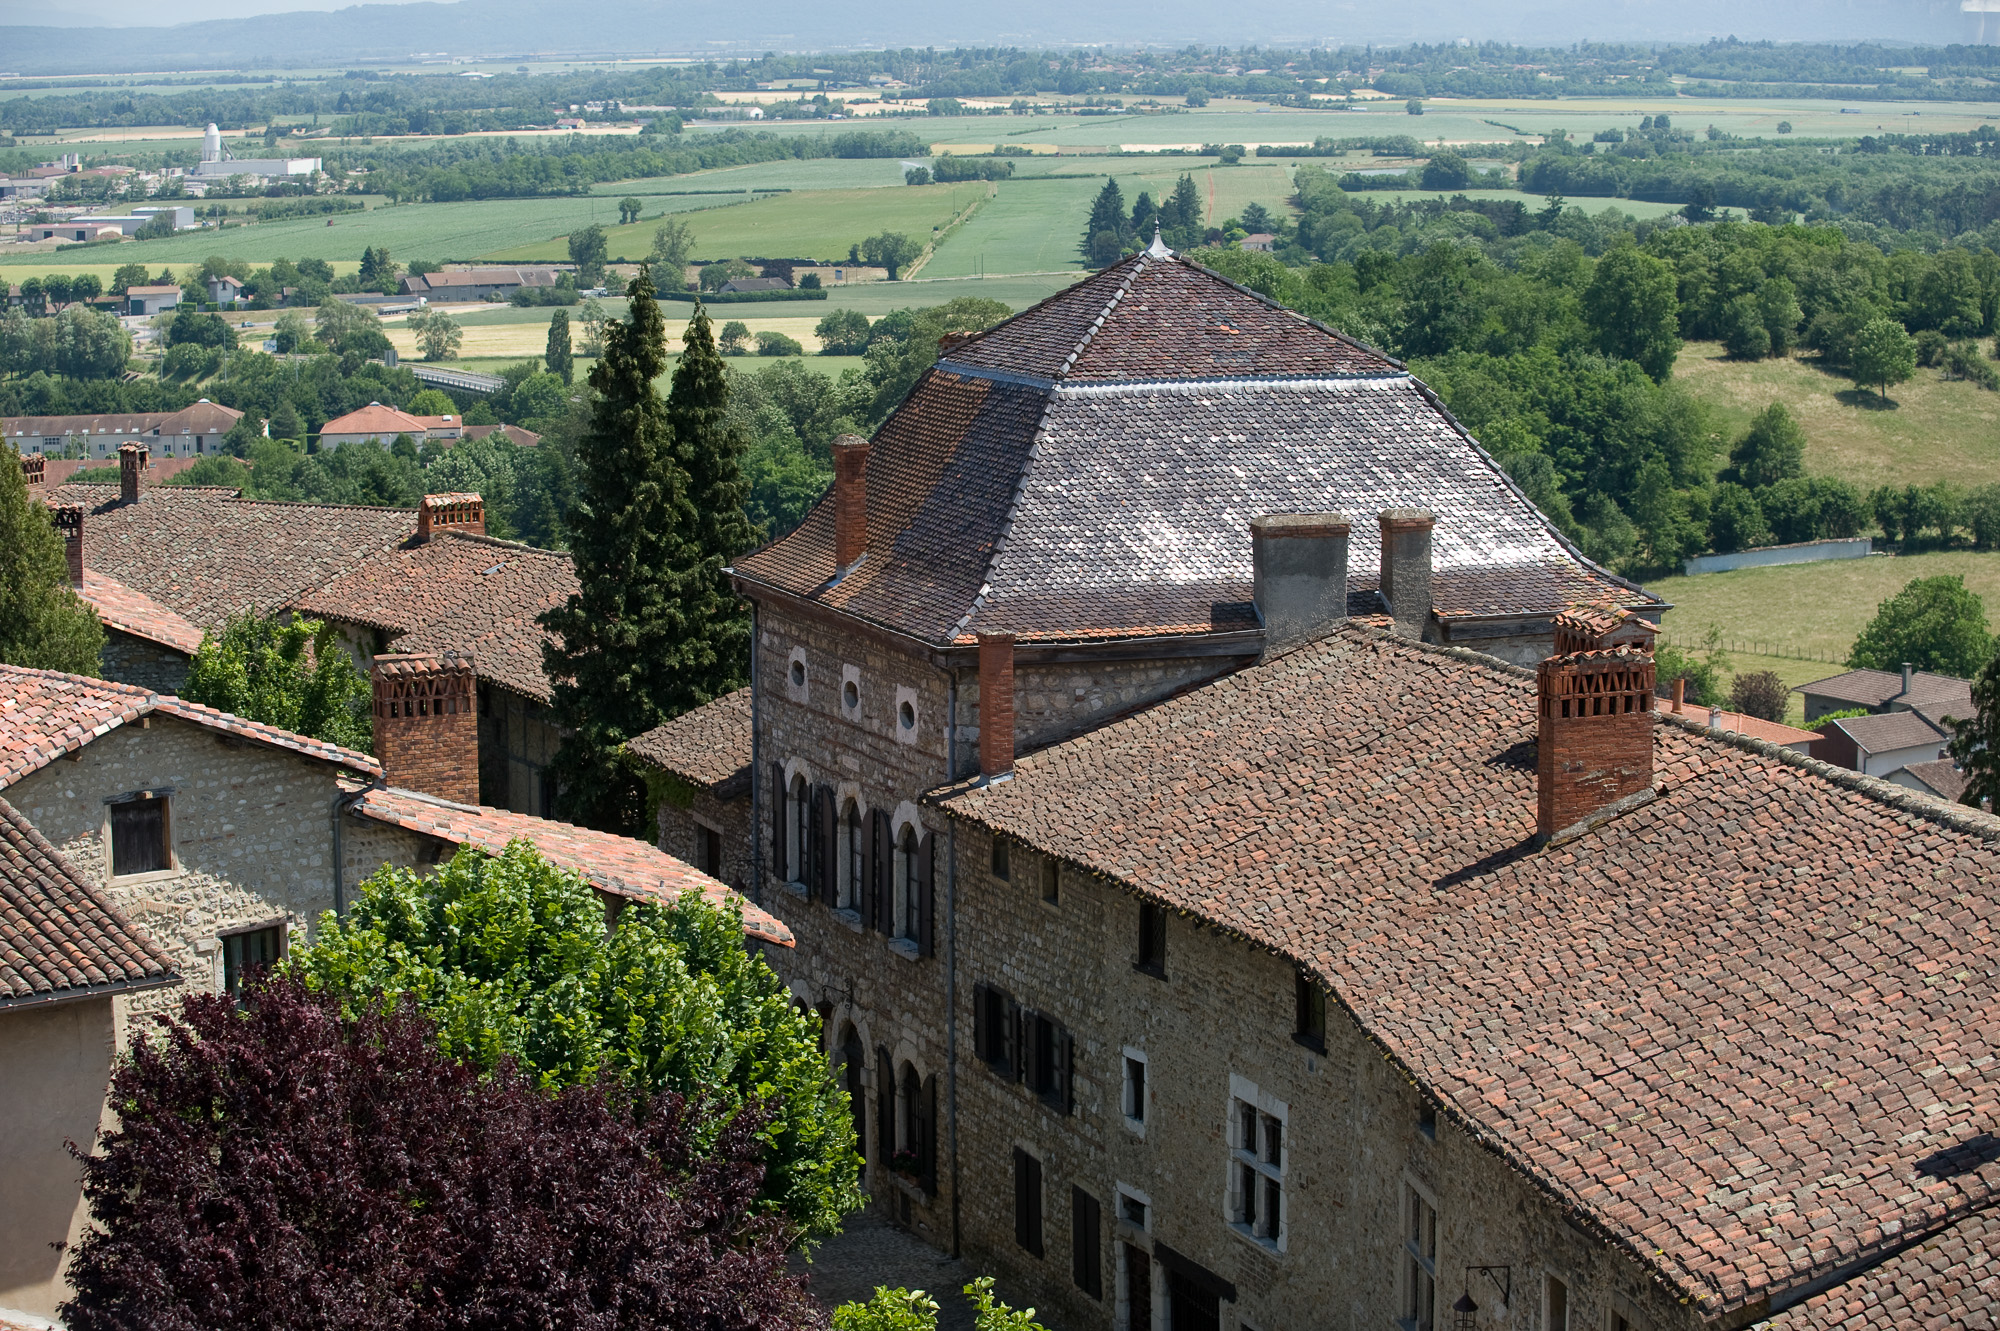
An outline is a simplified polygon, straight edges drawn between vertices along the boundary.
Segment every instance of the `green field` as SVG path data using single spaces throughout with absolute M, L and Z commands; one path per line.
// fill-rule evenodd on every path
M 1742 434 L 1755 414 L 1774 402 L 1783 402 L 1799 421 L 1807 437 L 1807 470 L 1837 476 L 1866 490 L 1884 484 L 1924 484 L 1944 480 L 1973 486 L 2000 480 L 2000 395 L 1965 381 L 1945 381 L 1938 370 L 1919 368 L 1912 380 L 1891 390 L 1885 403 L 1806 356 L 1740 363 L 1726 358 L 1717 343 L 1689 343 L 1677 359 L 1674 380 L 1714 408 L 1726 443 Z
M 899 232 L 922 240 L 988 191 L 982 182 L 916 188 L 840 190 L 768 196 L 691 216 L 697 256 L 706 259 L 741 255 L 844 260 L 850 246 L 880 232 Z M 610 252 L 638 258 L 648 252 L 657 222 L 646 220 L 630 226 L 608 228 Z M 567 259 L 566 243 L 560 238 L 483 252 L 482 257 L 503 262 Z M 599 198 L 600 210 L 609 206 Z
M 646 195 L 658 192 L 721 189 L 774 189 L 811 190 L 904 187 L 904 166 L 900 159 L 856 159 L 824 158 L 760 163 L 673 176 L 640 178 L 629 181 L 601 183 L 593 187 L 593 194 L 615 198 L 633 194 L 645 200 L 649 214 L 657 206 Z

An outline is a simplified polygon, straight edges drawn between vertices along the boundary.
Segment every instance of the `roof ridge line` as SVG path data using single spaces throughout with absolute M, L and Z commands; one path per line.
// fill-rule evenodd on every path
M 1076 344 L 1052 379 L 1058 382 L 1069 372 L 1103 326 L 1116 307 L 1129 292 L 1136 277 L 1151 264 L 1150 258 L 1142 253 L 1098 315 Z
M 1161 392 L 1190 392 L 1262 388 L 1283 389 L 1341 389 L 1358 386 L 1393 387 L 1415 379 L 1406 369 L 1374 374 L 1293 376 L 1228 376 L 1209 378 L 1149 379 L 1134 378 L 1120 381 L 1079 383 L 1052 382 L 1049 389 L 1057 396 L 1077 397 L 1088 395 L 1111 396 L 1123 393 Z

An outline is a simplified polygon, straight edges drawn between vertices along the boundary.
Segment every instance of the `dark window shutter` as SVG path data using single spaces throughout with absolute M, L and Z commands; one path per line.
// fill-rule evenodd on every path
M 894 933 L 893 891 L 895 850 L 892 827 L 887 812 L 877 812 L 876 838 L 877 848 L 874 901 L 874 928 L 886 936 Z
M 1017 1146 L 1013 1151 L 1015 1195 L 1014 1201 L 1016 1242 L 1019 1247 L 1032 1252 L 1032 1228 L 1030 1216 L 1031 1197 L 1030 1192 L 1030 1168 L 1033 1158 Z
M 1056 1086 L 1054 1103 L 1065 1115 L 1072 1114 L 1074 1106 L 1073 1068 L 1074 1052 L 1074 1037 L 1064 1029 L 1057 1028 L 1056 1036 L 1055 1061 Z
M 937 1173 L 937 1078 L 935 1073 L 923 1082 L 920 1127 L 921 1133 L 920 1158 L 923 1187 L 928 1194 L 934 1195 L 938 1192 Z
M 1072 1204 L 1073 1278 L 1076 1286 L 1092 1299 L 1102 1298 L 1101 1241 L 1101 1209 L 1097 1198 L 1073 1185 Z
M 787 801 L 784 771 L 781 764 L 774 762 L 771 766 L 772 868 L 780 883 L 787 878 L 787 851 L 786 847 Z
M 875 885 L 883 852 L 880 825 L 881 814 L 871 810 L 864 833 L 865 845 L 865 857 L 862 882 L 855 884 L 856 908 L 860 912 L 865 928 L 873 928 L 876 914 L 876 896 Z
M 159 871 L 171 867 L 166 848 L 165 799 L 157 798 L 131 800 L 111 806 L 112 846 L 112 872 L 117 875 Z
M 877 1129 L 878 1159 L 887 1167 L 895 1155 L 895 1112 L 896 1088 L 892 1061 L 887 1047 L 877 1047 Z
M 992 1033 L 989 1009 L 990 989 L 982 983 L 975 984 L 973 1005 L 974 1017 L 974 1051 L 977 1058 L 990 1062 L 992 1058 Z
M 916 896 L 917 916 L 916 940 L 918 944 L 920 955 L 928 957 L 934 954 L 934 866 L 935 835 L 926 832 L 918 843 L 915 866 L 918 877 Z
M 838 906 L 838 826 L 834 790 L 830 787 L 822 786 L 819 791 L 818 821 L 820 830 L 821 853 L 819 867 L 819 891 L 822 902 L 829 907 Z
M 1020 1005 L 1010 999 L 1006 1004 L 1004 1030 L 1006 1045 L 1003 1074 L 1011 1081 L 1021 1081 L 1026 1061 L 1024 1046 L 1025 1017 Z

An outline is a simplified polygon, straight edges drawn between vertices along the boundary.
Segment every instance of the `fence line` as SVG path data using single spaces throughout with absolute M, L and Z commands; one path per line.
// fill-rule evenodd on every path
M 1766 656 L 1844 666 L 1846 657 L 1823 651 L 1805 651 L 1769 642 L 1722 639 L 1715 644 L 1721 650 L 1740 654 Z M 1661 645 L 1678 648 L 1685 651 L 1706 650 L 1709 645 L 1706 639 L 1695 641 L 1671 638 L 1662 633 L 1658 638 Z

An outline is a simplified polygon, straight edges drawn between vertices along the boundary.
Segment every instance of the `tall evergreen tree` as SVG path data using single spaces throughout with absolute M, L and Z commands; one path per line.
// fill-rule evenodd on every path
M 1129 238 L 1122 194 L 1115 177 L 1108 177 L 1093 204 L 1080 249 L 1088 261 L 1096 265 L 1108 265 L 1120 257 Z
M 104 637 L 95 610 L 69 588 L 63 539 L 53 526 L 47 507 L 29 497 L 18 453 L 12 445 L 0 441 L 0 663 L 98 676 Z
M 1200 244 L 1204 234 L 1202 209 L 1198 192 L 1190 174 L 1182 173 L 1172 193 L 1160 206 L 1159 219 L 1164 239 L 1169 246 L 1178 250 L 1190 249 Z
M 548 332 L 544 361 L 549 372 L 560 377 L 566 387 L 573 382 L 573 358 L 568 311 L 557 308 L 552 317 Z
M 564 605 L 540 617 L 557 641 L 544 644 L 544 665 L 553 687 L 555 720 L 570 733 L 555 759 L 564 814 L 593 827 L 638 833 L 644 806 L 643 780 L 621 746 L 668 715 L 659 696 L 689 628 L 674 597 L 676 573 L 698 557 L 679 514 L 687 503 L 685 474 L 676 462 L 666 404 L 653 385 L 667 367 L 664 323 L 649 272 L 644 268 L 628 289 L 629 320 L 605 322 L 603 353 L 588 377 L 594 398 L 590 424 L 578 440 L 579 485 L 564 520 L 580 586 Z

